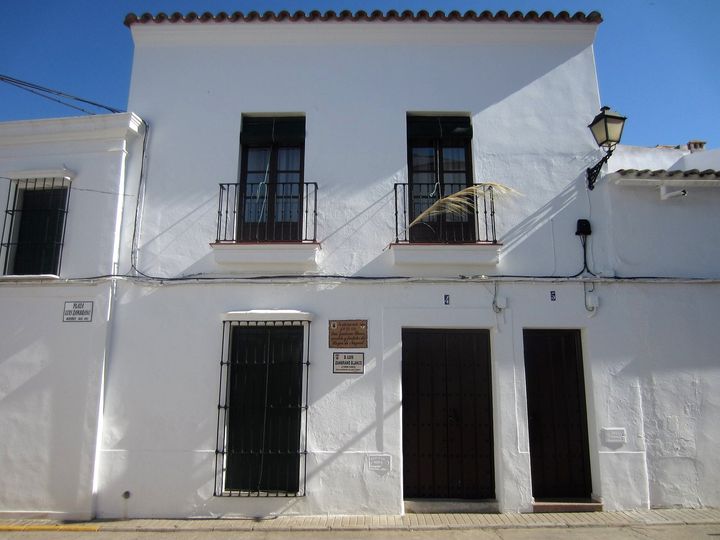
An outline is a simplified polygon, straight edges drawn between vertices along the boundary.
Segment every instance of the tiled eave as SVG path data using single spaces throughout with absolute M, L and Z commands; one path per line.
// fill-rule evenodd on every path
M 701 171 L 697 169 L 687 170 L 653 170 L 621 169 L 608 175 L 608 180 L 618 185 L 637 186 L 658 186 L 662 185 L 671 186 L 720 186 L 720 171 L 709 169 Z
M 238 11 L 231 13 L 223 12 L 215 13 L 205 12 L 200 14 L 193 12 L 185 14 L 175 12 L 171 14 L 161 13 L 154 14 L 146 13 L 139 15 L 131 13 L 126 16 L 124 24 L 129 27 L 134 24 L 161 23 L 241 23 L 264 22 L 509 22 L 598 24 L 603 21 L 600 12 L 594 11 L 587 14 L 580 12 L 572 14 L 564 10 L 556 14 L 549 11 L 541 13 L 534 11 L 523 12 L 519 11 L 508 12 L 504 11 L 491 12 L 486 10 L 479 13 L 471 10 L 462 13 L 458 11 L 437 11 L 431 12 L 424 10 L 416 12 L 408 10 L 402 11 L 390 10 L 386 12 L 378 10 L 367 12 L 362 10 L 354 12 L 348 10 L 322 12 L 315 10 L 307 12 L 301 11 L 290 12 L 284 11 L 276 12 L 266 11 L 262 13 L 255 11 L 245 13 Z

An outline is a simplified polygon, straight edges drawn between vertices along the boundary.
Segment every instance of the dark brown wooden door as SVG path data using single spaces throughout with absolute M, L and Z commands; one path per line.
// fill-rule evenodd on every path
M 587 421 L 580 330 L 524 330 L 525 363 L 533 495 L 537 499 L 586 499 L 591 497 L 591 482 L 589 458 Z
M 493 447 L 491 377 L 489 335 L 488 330 L 456 330 L 404 329 L 402 333 L 403 452 L 404 497 L 412 498 L 491 499 L 495 498 Z

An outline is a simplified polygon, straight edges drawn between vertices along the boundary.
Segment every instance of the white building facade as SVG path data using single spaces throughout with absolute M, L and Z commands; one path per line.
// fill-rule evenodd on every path
M 567 498 L 608 509 L 719 505 L 720 339 L 714 331 L 720 310 L 718 224 L 720 157 L 715 150 L 619 147 L 592 192 L 586 188 L 586 170 L 602 157 L 586 127 L 600 107 L 592 46 L 600 15 L 474 14 L 313 14 L 128 16 L 135 48 L 128 114 L 0 125 L 0 174 L 17 200 L 9 196 L 3 238 L 1 400 L 3 486 L 0 511 L 9 514 L 55 514 L 73 517 L 187 517 L 340 514 L 396 514 L 468 504 L 477 511 L 527 512 Z M 16 266 L 30 230 L 31 191 L 54 191 L 57 185 L 29 186 L 28 178 L 59 178 L 67 201 L 49 206 L 65 217 L 61 257 L 35 255 L 25 267 Z M 409 226 L 423 209 L 463 189 L 472 205 L 458 214 L 445 211 Z

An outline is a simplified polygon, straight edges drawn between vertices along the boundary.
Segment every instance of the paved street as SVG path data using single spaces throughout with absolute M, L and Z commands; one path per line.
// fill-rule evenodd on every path
M 286 516 L 266 519 L 241 518 L 235 519 L 140 519 L 97 521 L 77 523 L 37 519 L 0 519 L 0 539 L 25 540 L 45 539 L 58 540 L 105 540 L 158 539 L 193 540 L 229 539 L 276 540 L 288 538 L 300 540 L 330 539 L 353 540 L 365 539 L 442 540 L 536 540 L 553 539 L 628 540 L 633 539 L 688 540 L 693 539 L 720 540 L 720 509 L 705 508 L 701 509 L 672 509 L 614 512 L 503 514 L 408 514 L 401 516 Z
M 95 532 L 35 531 L 20 532 L 16 531 L 0 532 L 0 540 L 143 540 L 211 540 L 218 539 L 241 540 L 279 540 L 283 539 L 304 540 L 362 540 L 366 539 L 389 540 L 534 540 L 649 540 L 720 540 L 720 524 L 714 525 L 685 525 L 602 527 L 493 529 L 416 531 L 399 530 L 363 531 L 280 531 L 276 532 L 262 531 L 210 531 L 138 532 L 102 531 Z

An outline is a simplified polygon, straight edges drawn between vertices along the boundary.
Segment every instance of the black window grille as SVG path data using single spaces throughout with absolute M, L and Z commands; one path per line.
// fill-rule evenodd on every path
M 60 268 L 70 190 L 70 182 L 66 177 L 24 179 L 11 182 L 9 187 L 0 245 L 2 251 L 3 273 L 19 275 L 58 274 Z
M 216 243 L 263 242 L 267 241 L 288 242 L 316 242 L 317 234 L 317 206 L 318 184 L 314 182 L 303 182 L 301 194 L 297 184 L 280 184 L 275 187 L 275 208 L 295 217 L 295 221 L 273 221 L 267 226 L 261 227 L 253 223 L 248 224 L 249 214 L 241 219 L 239 212 L 253 208 L 258 209 L 258 203 L 267 201 L 264 197 L 258 197 L 258 192 L 243 186 L 239 183 L 221 183 L 219 193 Z M 261 217 L 263 210 L 252 214 L 257 218 Z M 253 231 L 248 235 L 248 231 Z
M 306 483 L 307 400 L 309 335 L 309 321 L 226 321 L 223 325 L 223 346 L 219 391 L 214 496 L 260 496 L 273 497 L 304 496 Z
M 423 222 L 416 224 L 413 228 L 428 227 L 437 234 L 435 238 L 442 238 L 444 243 L 469 243 L 498 244 L 495 221 L 495 204 L 493 187 L 491 185 L 473 184 L 476 189 L 472 195 L 472 208 L 468 209 L 468 216 L 474 228 L 473 234 L 466 237 L 464 233 L 467 229 L 463 227 L 448 228 L 447 224 L 456 224 L 459 216 L 448 216 L 444 222 L 434 216 Z M 411 195 L 411 189 L 408 183 L 396 183 L 394 187 L 395 205 L 395 243 L 404 243 L 417 241 L 417 236 L 413 237 L 408 227 L 411 221 L 410 216 L 418 213 L 417 209 L 411 209 L 411 203 L 417 205 L 419 199 L 418 194 L 422 192 L 422 187 L 414 186 L 415 196 Z M 430 204 L 434 203 L 440 197 L 434 195 Z M 428 201 L 421 201 L 429 206 Z

